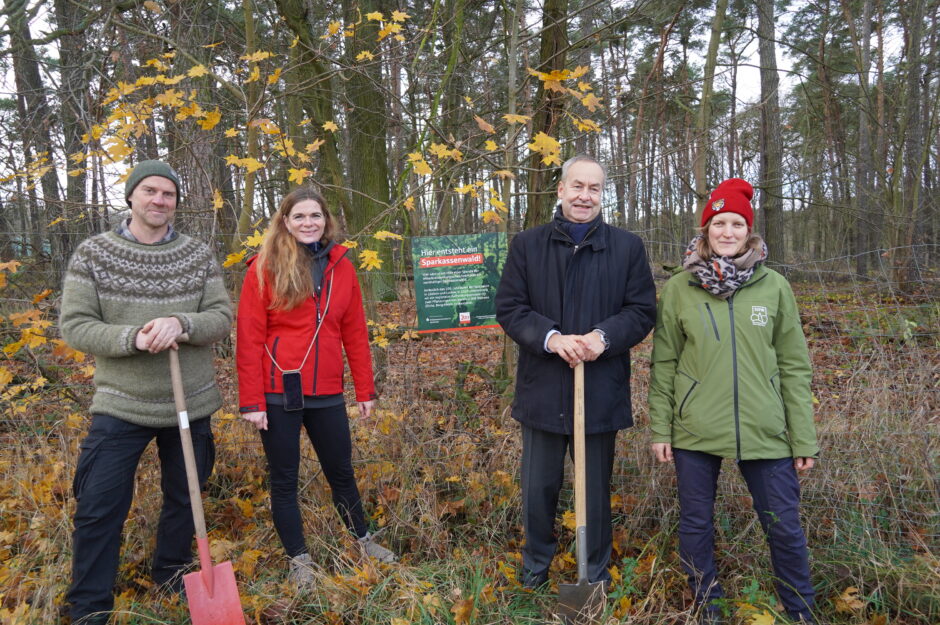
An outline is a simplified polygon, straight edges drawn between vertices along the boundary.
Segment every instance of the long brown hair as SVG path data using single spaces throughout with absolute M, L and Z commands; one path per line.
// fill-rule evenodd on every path
M 310 200 L 316 201 L 324 213 L 325 223 L 321 244 L 325 245 L 332 240 L 337 228 L 335 219 L 329 210 L 322 195 L 310 186 L 298 187 L 283 198 L 276 213 L 271 219 L 264 236 L 255 266 L 258 275 L 259 287 L 263 289 L 266 278 L 270 279 L 273 297 L 269 309 L 291 310 L 313 294 L 313 284 L 310 273 L 309 258 L 302 245 L 291 235 L 286 226 L 286 220 L 294 206 L 300 202 Z

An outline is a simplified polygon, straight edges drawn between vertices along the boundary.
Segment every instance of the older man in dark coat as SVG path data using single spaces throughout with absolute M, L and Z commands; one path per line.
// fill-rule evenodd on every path
M 612 539 L 610 487 L 617 431 L 632 426 L 630 395 L 630 348 L 643 340 L 655 324 L 655 289 L 643 243 L 638 236 L 605 223 L 600 213 L 606 172 L 594 158 L 578 155 L 564 163 L 557 193 L 561 204 L 552 222 L 520 233 L 513 240 L 496 296 L 497 320 L 520 348 L 512 416 L 522 424 L 523 441 L 522 464 L 523 519 L 526 541 L 523 551 L 522 583 L 532 588 L 545 584 L 557 543 L 553 525 L 563 478 L 564 458 L 573 441 L 573 376 L 571 368 L 585 361 L 588 576 L 590 582 L 608 582 Z

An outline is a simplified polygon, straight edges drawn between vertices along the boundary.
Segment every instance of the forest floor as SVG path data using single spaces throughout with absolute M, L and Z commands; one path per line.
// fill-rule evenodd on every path
M 535 593 L 522 588 L 517 580 L 522 539 L 518 474 L 520 453 L 518 425 L 509 417 L 510 381 L 502 372 L 503 335 L 498 329 L 425 335 L 410 333 L 413 308 L 408 301 L 379 305 L 382 322 L 371 330 L 384 362 L 379 410 L 367 423 L 351 408 L 355 468 L 367 511 L 382 542 L 400 554 L 397 564 L 365 562 L 339 521 L 312 449 L 304 443 L 300 501 L 317 575 L 317 587 L 303 592 L 287 583 L 287 562 L 271 524 L 265 463 L 257 433 L 237 417 L 233 362 L 223 347 L 217 364 L 226 404 L 214 421 L 218 458 L 204 498 L 214 560 L 232 560 L 248 624 L 556 623 L 557 584 L 576 582 L 570 491 L 565 491 L 559 515 L 559 549 L 547 587 Z M 803 507 L 821 623 L 878 625 L 940 622 L 940 337 L 940 307 L 935 292 L 903 296 L 853 285 L 795 285 L 814 364 L 813 393 L 822 452 L 819 464 L 803 480 Z M 4 391 L 0 439 L 0 624 L 65 623 L 64 596 L 69 579 L 73 475 L 92 390 L 88 365 L 64 347 L 49 343 L 22 348 L 8 361 L 14 372 Z M 637 426 L 620 434 L 613 486 L 614 538 L 611 573 L 614 577 L 602 621 L 661 624 L 692 622 L 691 600 L 676 552 L 677 511 L 672 467 L 655 465 L 649 453 L 645 402 L 650 344 L 649 338 L 633 351 L 633 403 Z M 773 588 L 766 546 L 743 483 L 730 461 L 725 464 L 716 516 L 718 564 L 727 595 L 724 607 L 731 622 L 754 625 L 784 622 Z M 140 462 L 135 499 L 126 526 L 113 623 L 188 623 L 187 604 L 152 585 L 148 573 L 160 503 L 158 459 L 151 447 Z M 8 320 L 7 344 L 17 336 Z

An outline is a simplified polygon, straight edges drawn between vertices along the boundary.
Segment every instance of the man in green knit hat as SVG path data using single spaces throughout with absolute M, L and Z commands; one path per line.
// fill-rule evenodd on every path
M 67 596 L 73 623 L 104 625 L 113 606 L 113 587 L 118 567 L 123 525 L 131 505 L 138 459 L 151 440 L 157 439 L 163 499 L 152 566 L 152 579 L 172 592 L 181 589 L 181 573 L 192 560 L 193 523 L 166 350 L 178 349 L 200 483 L 208 478 L 214 462 L 214 447 L 209 418 L 222 404 L 215 378 L 212 343 L 227 337 L 232 320 L 231 305 L 215 255 L 206 245 L 174 230 L 171 223 L 180 198 L 179 175 L 167 164 L 160 161 L 140 162 L 126 179 L 125 196 L 132 215 L 114 230 L 91 237 L 78 246 L 69 263 L 64 282 L 60 319 L 61 336 L 74 348 L 95 355 L 95 391 L 90 408 L 92 423 L 82 444 L 73 484 L 76 506 L 74 517 L 72 582 Z M 177 345 L 177 338 L 185 332 L 189 341 Z

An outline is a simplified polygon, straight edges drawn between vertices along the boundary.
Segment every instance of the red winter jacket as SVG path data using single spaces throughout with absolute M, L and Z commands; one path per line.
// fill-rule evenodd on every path
M 271 283 L 266 279 L 264 293 L 260 291 L 256 270 L 252 265 L 256 257 L 250 259 L 239 302 L 237 322 L 236 362 L 239 380 L 239 403 L 241 412 L 266 411 L 265 393 L 283 393 L 281 373 L 273 363 L 265 348 L 265 343 L 282 370 L 292 370 L 300 367 L 314 334 L 318 314 L 322 314 L 331 290 L 329 305 L 318 336 L 303 367 L 301 374 L 304 396 L 332 395 L 343 393 L 343 349 L 346 354 L 353 377 L 357 402 L 376 399 L 368 336 L 361 292 L 353 265 L 345 256 L 348 248 L 335 244 L 330 251 L 320 297 L 310 297 L 297 307 L 288 311 L 268 309 L 271 298 Z

